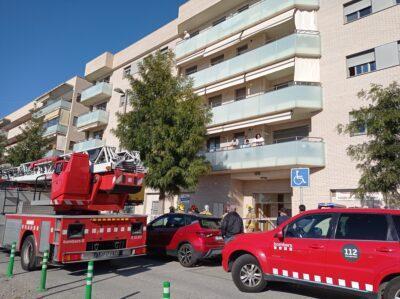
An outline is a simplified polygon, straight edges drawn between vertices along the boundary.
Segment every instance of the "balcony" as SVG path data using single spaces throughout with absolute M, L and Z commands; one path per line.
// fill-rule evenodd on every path
M 49 157 L 53 157 L 63 155 L 63 151 L 55 149 L 49 151 L 45 154 L 45 158 Z
M 66 135 L 68 128 L 69 127 L 60 124 L 56 124 L 56 125 L 51 126 L 45 129 L 44 133 L 43 134 L 44 137 L 48 137 L 51 135 L 57 134 L 61 134 Z
M 249 9 L 235 15 L 223 22 L 215 26 L 201 32 L 197 35 L 189 39 L 183 41 L 176 46 L 175 53 L 178 60 L 190 54 L 200 50 L 217 42 L 229 37 L 275 16 L 285 12 L 293 8 L 312 9 L 318 9 L 319 5 L 319 0 L 264 0 L 257 4 L 250 7 Z
M 57 101 L 52 103 L 52 104 L 42 107 L 39 111 L 35 112 L 33 115 L 34 118 L 39 118 L 48 114 L 59 109 L 70 110 L 71 108 L 71 102 L 68 101 L 63 99 L 61 99 Z
M 79 116 L 77 121 L 77 125 L 78 131 L 84 131 L 102 126 L 104 126 L 108 124 L 109 114 L 107 111 L 101 110 L 97 110 L 92 112 Z
M 191 75 L 194 81 L 194 88 L 198 88 L 236 76 L 246 73 L 277 62 L 297 56 L 308 57 L 320 57 L 321 53 L 320 40 L 319 34 L 301 33 L 294 33 L 294 34 L 284 37 L 241 55 L 200 71 Z
M 101 147 L 105 145 L 105 143 L 103 140 L 97 139 L 90 139 L 92 140 L 88 140 L 80 142 L 74 145 L 73 150 L 75 152 L 81 152 L 89 150 L 95 148 Z
M 101 82 L 84 90 L 81 95 L 81 103 L 88 106 L 93 105 L 100 102 L 105 100 L 111 97 L 112 93 L 112 84 L 107 83 L 105 82 Z
M 241 170 L 254 169 L 274 168 L 278 167 L 287 169 L 296 166 L 321 167 L 325 166 L 325 143 L 319 140 L 314 141 L 309 138 L 304 138 L 306 139 L 287 142 L 258 146 L 245 147 L 237 149 L 227 150 L 221 150 L 213 152 L 209 152 L 205 154 L 206 159 L 211 163 L 213 171 Z
M 287 111 L 300 112 L 310 112 L 322 110 L 322 88 L 318 85 L 304 85 L 308 83 L 297 82 L 293 82 L 291 86 L 277 90 L 271 91 L 246 98 L 242 100 L 233 102 L 216 107 L 211 110 L 213 115 L 212 119 L 211 126 L 217 125 L 258 117 L 269 114 Z

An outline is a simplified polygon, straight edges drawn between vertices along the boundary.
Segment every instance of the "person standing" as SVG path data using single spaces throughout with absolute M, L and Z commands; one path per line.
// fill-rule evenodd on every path
M 200 213 L 201 215 L 212 216 L 212 213 L 210 211 L 209 205 L 205 205 L 204 208 L 204 210 Z
M 248 206 L 248 213 L 246 216 L 246 228 L 247 232 L 254 232 L 256 228 L 256 215 L 252 206 Z
M 286 209 L 285 208 L 281 208 L 279 212 L 279 215 L 277 219 L 277 226 L 281 225 L 284 222 L 290 218 L 287 213 L 288 213 Z
M 169 213 L 175 213 L 175 207 L 171 206 L 169 208 Z
M 237 212 L 235 207 L 231 206 L 229 209 L 229 213 L 223 218 L 221 225 L 221 233 L 223 238 L 226 243 L 230 241 L 235 235 L 240 234 L 244 232 L 243 220 Z
M 306 206 L 304 204 L 300 204 L 299 207 L 299 213 L 305 212 L 306 210 Z

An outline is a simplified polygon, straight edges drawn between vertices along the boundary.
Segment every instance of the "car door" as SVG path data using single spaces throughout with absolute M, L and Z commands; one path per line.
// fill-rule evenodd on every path
M 163 247 L 163 244 L 165 244 L 165 240 L 163 240 L 165 227 L 168 219 L 168 215 L 164 215 L 156 219 L 148 225 L 147 230 L 147 246 L 150 248 L 159 248 Z
M 325 268 L 327 243 L 333 229 L 332 220 L 333 214 L 329 213 L 322 213 L 318 214 L 308 214 L 296 219 L 283 228 L 283 238 L 279 239 L 279 237 L 275 236 L 270 249 L 270 273 L 275 276 L 299 280 L 321 283 L 322 279 L 325 275 L 326 267 Z
M 349 211 L 345 213 L 341 213 L 338 218 L 334 236 L 328 243 L 327 254 L 327 270 L 328 274 L 325 281 L 328 284 L 341 287 L 354 289 L 366 292 L 375 292 L 379 291 L 374 287 L 374 279 L 381 273 L 397 264 L 398 262 L 399 247 L 398 238 L 389 216 L 382 213 L 374 213 L 362 212 L 358 213 Z
M 169 214 L 168 217 L 163 234 L 163 240 L 165 248 L 168 251 L 175 250 L 178 245 L 179 241 L 179 235 L 178 231 L 185 226 L 185 215 L 181 214 Z

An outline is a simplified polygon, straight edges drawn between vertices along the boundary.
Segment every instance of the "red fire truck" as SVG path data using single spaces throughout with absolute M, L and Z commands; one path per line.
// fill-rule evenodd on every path
M 112 147 L 100 147 L 85 152 L 56 157 L 46 158 L 14 168 L 3 169 L 0 178 L 0 247 L 10 248 L 13 241 L 17 243 L 17 249 L 21 254 L 21 262 L 23 269 L 30 271 L 38 268 L 44 251 L 48 250 L 51 263 L 58 264 L 129 257 L 146 254 L 146 216 L 122 213 L 130 195 L 141 191 L 145 169 L 141 166 L 139 152 L 117 152 Z

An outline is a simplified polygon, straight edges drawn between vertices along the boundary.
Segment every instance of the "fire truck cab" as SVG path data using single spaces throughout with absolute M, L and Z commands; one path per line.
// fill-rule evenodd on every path
M 12 243 L 16 242 L 16 248 L 21 254 L 21 262 L 23 269 L 30 271 L 38 268 L 44 252 L 49 250 L 49 261 L 54 264 L 61 264 L 94 260 L 122 258 L 146 254 L 146 216 L 121 213 L 131 194 L 141 191 L 145 172 L 136 154 L 116 153 L 114 148 L 97 149 L 95 156 L 92 152 L 75 153 L 62 157 L 55 157 L 26 164 L 16 169 L 10 169 L 2 174 L 0 185 L 0 247 L 10 248 Z
M 400 294 L 400 211 L 396 210 L 331 208 L 304 212 L 288 220 L 272 231 L 261 233 L 243 234 L 238 236 L 232 241 L 226 244 L 223 253 L 223 268 L 227 271 L 232 272 L 233 281 L 242 292 L 259 292 L 265 289 L 268 281 L 280 281 L 288 283 L 302 284 L 324 288 L 331 288 L 344 292 L 352 293 L 356 297 L 363 297 L 392 299 L 399 298 Z

